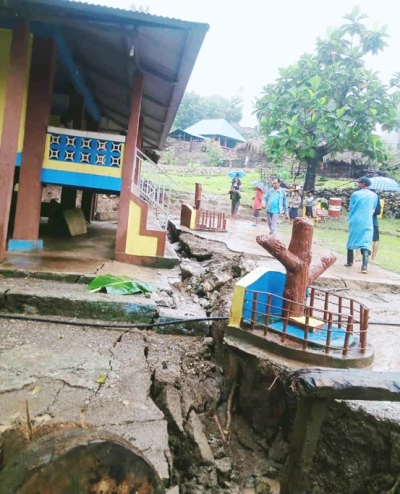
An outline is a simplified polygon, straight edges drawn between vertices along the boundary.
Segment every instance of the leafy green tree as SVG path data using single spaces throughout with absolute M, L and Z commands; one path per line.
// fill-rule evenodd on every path
M 355 7 L 351 13 L 345 16 L 347 22 L 339 28 L 329 30 L 325 39 L 317 38 L 315 53 L 303 55 L 298 62 L 284 69 L 280 69 L 280 76 L 275 82 L 264 87 L 263 95 L 257 100 L 255 113 L 260 121 L 262 131 L 266 137 L 266 154 L 275 162 L 280 162 L 283 156 L 292 155 L 307 166 L 305 189 L 312 189 L 315 183 L 317 167 L 326 154 L 346 150 L 359 151 L 370 157 L 385 162 L 387 158 L 386 149 L 376 131 L 379 126 L 383 130 L 392 130 L 398 123 L 397 107 L 399 100 L 398 84 L 399 77 L 393 79 L 389 88 L 380 81 L 377 74 L 365 68 L 365 55 L 370 54 L 375 55 L 387 45 L 385 39 L 387 35 L 384 28 L 367 29 L 363 22 L 366 16 L 361 14 L 359 7 Z
M 206 97 L 200 95 L 192 91 L 188 91 L 184 95 L 175 119 L 173 126 L 174 129 L 184 129 L 194 124 L 203 119 L 214 119 L 221 118 L 225 119 L 229 122 L 238 122 L 242 119 L 243 113 L 243 98 L 239 95 L 228 98 L 218 95 Z
M 207 140 L 205 143 L 205 149 L 211 166 L 219 166 L 223 163 L 224 157 L 224 155 L 221 147 L 219 143 L 215 141 Z

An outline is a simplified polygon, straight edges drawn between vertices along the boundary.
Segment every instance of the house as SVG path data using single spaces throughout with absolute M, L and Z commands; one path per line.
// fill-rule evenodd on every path
M 46 183 L 62 186 L 61 207 L 65 210 L 75 209 L 77 190 L 83 190 L 82 209 L 87 219 L 91 217 L 98 192 L 120 194 L 120 203 L 114 255 L 116 260 L 137 264 L 154 265 L 165 255 L 166 232 L 148 228 L 147 219 L 150 201 L 161 207 L 166 187 L 156 191 L 149 170 L 157 166 L 148 159 L 148 151 L 162 149 L 171 127 L 208 28 L 206 24 L 181 21 L 133 11 L 66 0 L 0 0 L 0 263 L 4 258 L 6 250 L 13 252 L 42 252 L 43 240 L 39 236 L 42 189 Z M 162 172 L 154 168 L 158 180 Z
M 241 142 L 245 142 L 245 138 L 224 119 L 204 119 L 183 130 L 188 134 L 202 136 L 219 142 L 221 146 L 229 148 L 234 148 L 237 143 Z

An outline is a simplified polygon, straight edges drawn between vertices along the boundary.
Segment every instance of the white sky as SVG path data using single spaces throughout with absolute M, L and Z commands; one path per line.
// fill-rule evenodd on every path
M 93 3 L 116 7 L 127 8 L 133 3 L 137 6 L 149 6 L 149 13 L 184 20 L 208 23 L 210 26 L 187 88 L 205 96 L 216 94 L 230 96 L 238 93 L 241 88 L 245 104 L 242 125 L 252 125 L 256 123 L 252 115 L 254 99 L 259 96 L 264 85 L 274 81 L 278 75 L 278 68 L 294 63 L 302 53 L 313 51 L 317 36 L 324 36 L 328 26 L 335 27 L 343 23 L 342 17 L 351 11 L 354 5 L 360 5 L 363 13 L 369 16 L 367 23 L 371 27 L 376 23 L 387 26 L 390 37 L 387 41 L 389 45 L 384 51 L 368 60 L 369 67 L 380 72 L 381 78 L 386 84 L 394 73 L 400 71 L 400 0 L 360 0 L 353 2 L 349 0 L 249 0 L 242 1 L 220 0 L 89 0 Z

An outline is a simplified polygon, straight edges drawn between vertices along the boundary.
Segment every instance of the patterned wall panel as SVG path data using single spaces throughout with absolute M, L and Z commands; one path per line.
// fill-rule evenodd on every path
M 58 131 L 54 127 L 49 131 L 50 137 L 50 143 L 48 159 L 52 161 L 81 164 L 121 168 L 122 164 L 123 150 L 124 145 L 122 137 L 104 134 L 86 133 L 61 129 Z

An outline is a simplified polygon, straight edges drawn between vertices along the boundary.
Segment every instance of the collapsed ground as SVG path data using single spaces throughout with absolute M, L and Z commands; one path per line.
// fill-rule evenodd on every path
M 223 344 L 224 323 L 214 323 L 204 337 L 160 335 L 147 331 L 118 332 L 111 328 L 100 330 L 17 321 L 2 321 L 0 344 L 1 360 L 0 415 L 3 429 L 24 420 L 24 402 L 28 400 L 32 426 L 53 422 L 70 422 L 95 425 L 121 434 L 139 448 L 154 464 L 169 488 L 178 487 L 181 494 L 253 492 L 261 493 L 278 492 L 278 482 L 289 451 L 289 438 L 296 405 L 295 399 L 285 385 L 286 379 L 295 366 L 248 347 Z M 400 410 L 392 404 L 383 403 L 373 409 L 367 404 L 334 402 L 325 420 L 312 473 L 312 493 L 381 493 L 393 486 L 400 471 Z M 176 308 L 174 293 L 204 308 L 207 314 L 215 316 L 228 315 L 234 283 L 259 264 L 257 256 L 233 254 L 223 244 L 214 243 L 210 253 L 209 243 L 189 234 L 175 232 L 174 242 L 179 244 L 178 252 L 182 255 L 181 280 L 175 283 L 171 291 L 158 298 L 160 304 Z M 394 303 L 397 295 L 366 293 L 362 296 L 374 305 L 372 317 L 381 322 L 399 320 L 399 310 Z M 104 376 L 104 384 L 97 383 L 99 376 Z

